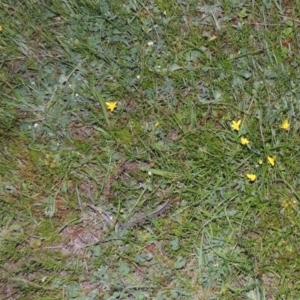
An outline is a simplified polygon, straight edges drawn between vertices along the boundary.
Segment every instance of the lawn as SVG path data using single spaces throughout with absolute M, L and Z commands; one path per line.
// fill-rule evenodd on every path
M 285 0 L 240 1 L 236 0 L 209 1 L 197 0 L 129 0 L 47 0 L 2 0 L 0 6 L 0 299 L 73 300 L 153 299 L 252 300 L 300 299 L 300 223 L 299 219 L 300 153 L 300 40 L 300 2 Z

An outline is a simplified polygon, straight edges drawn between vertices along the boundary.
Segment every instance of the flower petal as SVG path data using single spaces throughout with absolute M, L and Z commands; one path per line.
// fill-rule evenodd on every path
M 288 130 L 290 129 L 290 124 L 287 118 L 286 120 L 284 120 L 280 127 L 281 129 Z
M 254 174 L 246 174 L 247 178 L 252 182 L 254 182 L 256 180 L 257 176 Z
M 234 119 L 231 124 L 233 130 L 239 131 L 240 130 L 241 120 L 235 121 Z
M 241 143 L 242 145 L 246 145 L 250 143 L 250 142 L 247 138 L 241 137 Z
M 268 156 L 267 158 L 269 165 L 270 163 L 273 167 L 275 164 L 276 157 L 274 157 Z
M 108 110 L 111 110 L 109 111 L 113 112 L 117 106 L 117 102 L 105 102 L 106 105 Z

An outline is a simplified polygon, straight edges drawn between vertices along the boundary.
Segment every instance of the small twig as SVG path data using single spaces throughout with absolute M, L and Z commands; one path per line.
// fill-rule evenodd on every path
M 102 217 L 103 220 L 107 223 L 111 225 L 112 225 L 112 217 L 110 216 L 99 207 L 98 207 L 94 205 L 88 204 L 87 206 L 89 207 Z
M 117 224 L 117 230 L 133 227 L 139 225 L 140 225 L 146 220 L 152 217 L 156 217 L 164 213 L 169 206 L 170 204 L 168 199 L 164 204 L 161 205 L 155 210 L 151 213 L 149 214 L 136 219 L 130 222 L 125 223 Z

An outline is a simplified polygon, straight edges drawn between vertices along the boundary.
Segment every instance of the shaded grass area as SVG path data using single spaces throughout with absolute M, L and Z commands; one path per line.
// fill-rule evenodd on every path
M 299 153 L 299 85 L 298 10 L 296 2 L 257 1 L 249 4 L 225 0 L 218 4 L 207 1 L 147 1 L 122 3 L 118 1 L 5 1 L 0 4 L 1 30 L 0 109 L 1 175 L 0 290 L 3 299 L 50 299 L 295 299 L 299 294 L 299 223 L 298 219 Z M 162 214 L 134 227 L 118 230 L 118 224 L 136 220 L 154 211 L 168 200 L 171 206 Z M 106 102 L 116 102 L 118 107 L 111 112 L 106 107 Z M 285 119 L 289 121 L 290 129 L 280 128 Z M 240 124 L 238 130 L 232 130 L 232 120 Z M 242 136 L 251 142 L 246 145 L 241 144 Z M 252 183 L 246 175 L 256 175 Z M 89 205 L 98 206 L 98 211 L 91 209 Z M 275 158 L 274 165 L 270 164 L 270 158 Z

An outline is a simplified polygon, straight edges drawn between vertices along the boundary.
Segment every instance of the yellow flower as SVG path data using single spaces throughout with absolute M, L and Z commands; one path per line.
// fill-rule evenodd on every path
M 251 181 L 249 182 L 254 182 L 256 180 L 257 176 L 254 174 L 246 174 L 247 178 Z
M 112 113 L 114 111 L 117 106 L 117 102 L 108 102 L 104 103 L 106 104 L 108 111 L 109 109 Z
M 0 24 L 0 32 L 3 31 L 3 28 Z
M 288 130 L 290 129 L 290 124 L 288 120 L 287 118 L 286 121 L 285 119 L 280 127 L 281 129 Z
M 239 131 L 240 129 L 241 120 L 235 121 L 233 120 L 231 125 L 233 130 Z
M 155 127 L 159 127 L 160 125 L 161 124 L 157 121 L 154 125 Z
M 250 142 L 247 138 L 241 137 L 241 143 L 242 145 L 246 145 L 250 143 Z
M 263 164 L 263 160 L 261 159 L 259 159 L 258 162 L 259 165 Z
M 274 157 L 268 156 L 267 158 L 269 165 L 270 163 L 273 167 L 275 164 L 276 157 Z

